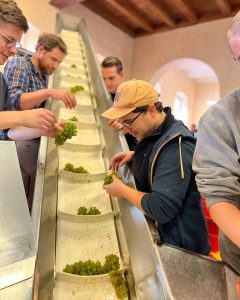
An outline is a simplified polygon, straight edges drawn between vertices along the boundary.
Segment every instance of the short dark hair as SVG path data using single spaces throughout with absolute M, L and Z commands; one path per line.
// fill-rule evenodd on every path
M 123 71 L 123 67 L 122 63 L 119 58 L 112 56 L 108 56 L 110 57 L 106 57 L 103 61 L 102 60 L 101 67 L 106 68 L 114 67 L 115 66 L 117 70 L 117 73 L 121 73 Z
M 132 111 L 133 113 L 144 112 L 148 111 L 148 109 L 149 105 L 144 106 L 138 107 Z M 157 111 L 160 112 L 164 111 L 163 110 L 163 106 L 162 102 L 159 101 L 153 104 L 155 105 Z
M 29 28 L 26 17 L 23 14 L 21 10 L 17 5 L 17 3 L 13 0 L 0 0 L 0 24 L 3 23 L 10 23 L 15 25 L 21 29 L 26 33 Z
M 55 48 L 59 48 L 66 56 L 67 52 L 67 46 L 63 40 L 62 39 L 62 38 L 54 34 L 50 33 L 44 33 L 39 36 L 38 41 L 36 47 L 36 51 L 38 50 L 39 46 L 42 46 L 46 49 L 44 50 L 50 51 L 54 49 Z

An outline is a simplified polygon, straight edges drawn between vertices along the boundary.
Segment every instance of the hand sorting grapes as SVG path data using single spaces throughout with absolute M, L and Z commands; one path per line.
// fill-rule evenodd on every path
M 64 143 L 67 139 L 71 139 L 73 136 L 77 136 L 77 127 L 75 123 L 69 122 L 63 126 L 63 130 L 59 131 L 55 137 L 55 142 L 56 146 L 59 146 L 64 144 Z
M 121 173 L 120 175 L 118 172 L 117 172 L 113 170 L 111 171 L 107 174 L 105 175 L 104 180 L 104 185 L 107 185 L 112 183 L 113 181 L 112 176 L 115 175 L 118 179 L 122 179 Z

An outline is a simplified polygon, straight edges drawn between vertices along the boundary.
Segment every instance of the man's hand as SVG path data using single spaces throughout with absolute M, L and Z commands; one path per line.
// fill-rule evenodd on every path
M 28 127 L 31 128 L 38 128 L 43 130 L 47 130 L 55 125 L 56 121 L 56 119 L 54 113 L 48 110 L 41 108 L 42 109 L 26 110 L 19 113 L 21 113 L 22 121 L 22 126 Z
M 110 163 L 109 169 L 118 170 L 118 168 L 122 166 L 126 163 L 131 161 L 134 154 L 134 151 L 127 151 L 125 152 L 120 152 L 114 155 L 111 160 Z
M 68 91 L 64 90 L 60 90 L 52 89 L 50 91 L 50 97 L 51 97 L 55 99 L 63 102 L 67 108 L 74 108 L 77 104 L 75 96 Z
M 50 127 L 46 130 L 41 130 L 40 132 L 41 136 L 45 136 L 47 137 L 54 138 L 59 131 L 63 130 L 64 125 L 69 122 L 63 121 L 62 121 L 55 123 L 54 126 Z
M 109 127 L 116 131 L 119 131 L 123 129 L 123 125 L 122 124 L 117 121 L 119 120 L 108 120 L 108 123 Z
M 113 182 L 111 184 L 103 185 L 103 189 L 110 195 L 119 198 L 122 196 L 122 190 L 124 185 L 125 187 L 125 184 L 119 179 L 114 175 L 112 175 Z

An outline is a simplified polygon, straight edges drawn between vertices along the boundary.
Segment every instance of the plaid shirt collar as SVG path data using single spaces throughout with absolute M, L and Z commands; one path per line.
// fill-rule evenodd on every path
M 24 59 L 25 57 L 25 60 L 29 66 L 32 73 L 36 75 L 38 78 L 39 76 L 39 79 L 45 82 L 47 81 L 47 77 L 44 73 L 42 77 L 41 77 L 39 73 L 35 67 L 31 60 L 31 56 L 29 54 L 25 54 Z

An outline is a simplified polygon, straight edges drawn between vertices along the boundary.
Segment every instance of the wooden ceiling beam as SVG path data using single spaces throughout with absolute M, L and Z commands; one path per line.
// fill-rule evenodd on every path
M 139 15 L 137 15 L 133 9 L 129 7 L 125 7 L 123 6 L 119 3 L 114 0 L 102 0 L 102 2 L 103 2 L 110 6 L 114 9 L 118 11 L 118 13 L 119 13 L 127 18 L 149 33 L 152 33 L 154 30 L 150 24 L 142 17 Z
M 207 14 L 199 17 L 197 21 L 198 21 L 198 24 L 212 21 L 222 19 L 222 15 L 219 11 L 218 13 Z M 175 29 L 191 26 L 193 25 L 192 23 L 186 20 L 181 20 L 183 21 L 178 22 Z M 168 26 L 164 25 L 156 27 L 153 33 L 157 33 L 169 31 L 170 29 Z M 135 30 L 135 36 L 138 37 L 148 36 L 150 35 L 141 30 L 137 30 L 136 32 Z M 235 14 L 239 12 L 240 8 L 240 5 L 234 6 L 234 9 L 231 10 L 230 16 L 235 16 Z
M 190 22 L 195 23 L 197 22 L 197 15 L 193 8 L 191 6 L 188 0 L 175 0 L 174 3 L 178 8 Z
M 231 6 L 228 0 L 214 0 L 215 3 L 221 12 L 224 16 L 229 16 L 231 13 Z
M 145 0 L 145 1 L 149 7 L 153 9 L 156 15 L 160 20 L 171 28 L 175 28 L 176 26 L 176 24 L 174 20 L 170 15 L 159 2 L 157 5 L 153 0 Z
M 86 0 L 81 4 L 86 7 L 101 17 L 109 22 L 113 25 L 127 34 L 132 37 L 136 36 L 135 35 L 135 33 L 134 29 L 124 22 L 123 22 L 116 17 L 113 12 L 109 7 L 103 8 L 99 0 L 94 0 L 88 1 Z

